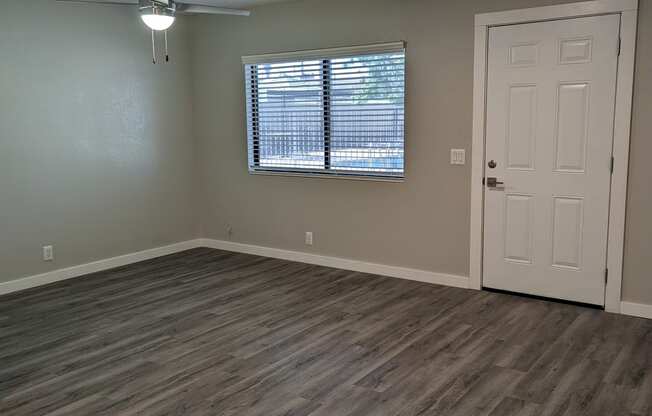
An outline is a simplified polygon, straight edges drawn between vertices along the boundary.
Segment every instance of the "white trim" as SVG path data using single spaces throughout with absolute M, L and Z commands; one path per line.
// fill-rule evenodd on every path
M 468 288 L 468 278 L 462 276 L 446 274 L 414 269 L 348 259 L 280 249 L 213 239 L 201 239 L 201 246 L 228 251 L 255 255 L 336 268 L 366 273 L 386 276 L 410 280 L 455 287 Z
M 606 287 L 605 300 L 605 309 L 610 312 L 620 313 L 621 307 L 621 295 L 628 166 L 636 41 L 636 29 L 638 0 L 597 0 L 585 2 L 535 8 L 480 14 L 476 15 L 474 67 L 474 95 L 471 191 L 470 270 L 469 287 L 475 289 L 482 288 L 482 242 L 484 189 L 482 179 L 484 174 L 487 52 L 488 31 L 491 26 L 518 24 L 540 21 L 619 13 L 621 17 L 621 53 L 619 58 L 614 131 L 614 145 L 613 152 L 615 167 L 612 177 L 609 222 L 607 265 L 609 269 L 609 279 Z
M 485 25 L 475 27 L 474 72 L 473 119 L 472 146 L 471 198 L 470 239 L 470 270 L 469 287 L 480 291 L 482 284 L 483 223 L 484 203 L 484 190 L 483 181 L 485 158 L 484 142 L 486 121 L 485 117 L 486 99 L 488 36 L 488 29 Z
M 0 284 L 0 295 L 7 294 L 31 288 L 65 280 L 82 276 L 118 267 L 175 253 L 195 248 L 200 247 L 200 240 L 190 240 L 170 245 L 146 250 L 75 266 L 6 282 Z
M 609 272 L 605 297 L 605 309 L 610 312 L 620 312 L 624 249 L 626 205 L 627 195 L 632 102 L 634 79 L 635 53 L 636 43 L 637 11 L 626 11 L 621 14 L 621 46 L 618 70 L 617 89 L 615 113 L 613 154 L 614 160 L 614 172 L 612 176 L 611 191 L 607 265 Z
M 5 282 L 0 283 L 0 295 L 3 295 L 74 278 L 171 254 L 195 248 L 204 247 L 281 259 L 373 274 L 462 288 L 468 288 L 468 278 L 460 276 L 401 267 L 380 264 L 314 254 L 211 239 L 196 239 L 106 259 Z
M 163 256 L 195 248 L 204 247 L 305 263 L 391 277 L 461 288 L 468 288 L 470 284 L 469 279 L 462 276 L 438 273 L 415 269 L 380 264 L 314 254 L 218 240 L 201 238 L 177 243 L 170 245 L 97 261 L 2 283 L 0 283 L 0 295 L 3 295 L 74 278 Z M 620 313 L 632 316 L 652 319 L 652 305 L 641 304 L 629 302 L 621 302 L 619 309 Z
M 643 318 L 652 319 L 652 305 L 634 303 L 630 302 L 622 302 L 620 310 L 622 314 Z
M 626 11 L 636 11 L 638 7 L 638 0 L 595 0 L 549 6 L 478 14 L 475 17 L 475 26 L 492 26 L 518 24 L 531 22 L 582 17 L 605 14 L 618 13 Z
M 246 65 L 249 64 L 276 63 L 300 60 L 306 60 L 312 58 L 330 58 L 345 57 L 366 54 L 401 52 L 405 50 L 406 44 L 402 41 L 397 42 L 385 43 L 367 45 L 346 47 L 324 49 L 297 51 L 245 56 L 242 57 L 242 63 Z

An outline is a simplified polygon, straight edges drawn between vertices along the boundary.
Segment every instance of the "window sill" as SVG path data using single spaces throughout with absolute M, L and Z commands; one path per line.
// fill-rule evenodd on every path
M 405 182 L 405 177 L 380 176 L 366 175 L 344 174 L 328 173 L 328 174 L 305 172 L 294 172 L 267 170 L 249 170 L 250 175 L 272 176 L 293 177 L 313 178 L 320 179 L 337 179 L 342 180 L 365 181 L 379 182 L 400 183 Z

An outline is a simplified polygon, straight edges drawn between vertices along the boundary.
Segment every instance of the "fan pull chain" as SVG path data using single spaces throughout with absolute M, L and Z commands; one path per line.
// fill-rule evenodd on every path
M 169 62 L 168 43 L 168 32 L 166 29 L 164 33 L 165 45 L 165 56 L 166 62 Z
M 151 35 L 152 43 L 152 50 L 153 56 L 152 54 L 153 60 L 153 64 L 155 64 L 157 63 L 156 58 L 156 50 L 155 37 L 155 33 L 153 29 L 152 31 L 152 37 Z

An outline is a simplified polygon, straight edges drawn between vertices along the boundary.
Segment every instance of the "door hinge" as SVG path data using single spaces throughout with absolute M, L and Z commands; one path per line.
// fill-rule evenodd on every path
M 613 156 L 612 155 L 610 162 L 610 171 L 612 175 L 614 171 L 615 160 Z
M 609 283 L 608 282 L 608 269 L 609 268 L 605 269 L 605 284 Z
M 619 37 L 617 43 L 617 56 L 620 56 L 621 52 L 621 37 Z

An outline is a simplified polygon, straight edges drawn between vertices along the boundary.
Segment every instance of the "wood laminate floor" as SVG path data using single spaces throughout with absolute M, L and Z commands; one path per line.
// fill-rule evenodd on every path
M 579 307 L 500 294 L 465 290 L 207 249 L 197 249 L 0 298 L 0 415 L 247 415 L 284 416 L 394 415 L 509 416 L 652 415 L 652 322 Z

